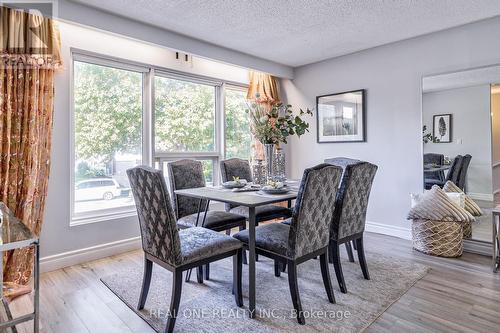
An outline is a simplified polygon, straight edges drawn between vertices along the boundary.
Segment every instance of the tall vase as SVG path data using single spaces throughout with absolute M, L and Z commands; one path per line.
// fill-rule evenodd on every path
M 286 181 L 286 160 L 284 150 L 279 147 L 275 149 L 275 150 L 273 166 L 273 176 L 275 181 L 283 182 Z
M 272 181 L 273 179 L 274 173 L 273 162 L 274 158 L 275 146 L 274 144 L 264 144 L 264 150 L 266 162 L 267 181 Z

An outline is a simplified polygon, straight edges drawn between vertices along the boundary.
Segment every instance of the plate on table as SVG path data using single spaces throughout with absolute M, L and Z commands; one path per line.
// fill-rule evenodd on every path
M 290 190 L 290 189 L 286 187 L 276 188 L 268 187 L 264 187 L 260 190 L 263 192 L 267 194 L 285 194 L 289 192 Z
M 246 186 L 247 184 L 246 180 L 240 180 L 238 181 L 229 181 L 222 183 L 223 188 L 232 189 L 242 188 Z

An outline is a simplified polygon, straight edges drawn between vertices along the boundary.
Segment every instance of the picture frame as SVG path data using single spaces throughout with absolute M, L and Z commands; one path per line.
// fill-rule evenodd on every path
M 452 114 L 439 114 L 433 116 L 433 137 L 436 138 L 435 143 L 450 143 L 453 141 L 452 134 Z
M 317 127 L 317 143 L 337 143 L 360 142 L 366 142 L 366 89 L 355 90 L 319 96 L 316 97 Z

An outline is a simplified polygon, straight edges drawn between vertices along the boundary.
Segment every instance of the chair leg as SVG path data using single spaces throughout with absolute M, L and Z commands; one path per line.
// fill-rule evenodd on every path
M 153 262 L 145 258 L 144 261 L 144 266 L 143 279 L 137 310 L 142 310 L 144 307 L 147 297 L 150 285 L 152 272 L 152 268 Z
M 202 282 L 203 284 L 203 266 L 198 266 L 197 269 L 197 282 L 201 284 Z
M 242 255 L 243 251 L 240 249 L 233 257 L 233 292 L 235 299 L 236 304 L 239 308 L 243 306 L 242 287 Z
M 305 320 L 301 304 L 297 280 L 297 266 L 293 260 L 287 260 L 288 270 L 288 278 L 290 291 L 293 304 L 297 316 L 297 320 L 299 324 L 303 325 L 305 324 Z
M 228 237 L 231 233 L 231 230 L 229 229 L 228 228 L 225 232 L 227 236 L 228 234 Z
M 243 264 L 247 265 L 247 261 L 246 250 L 242 250 Z M 246 226 L 240 226 L 239 229 L 239 231 L 245 230 L 246 228 Z
M 182 271 L 178 270 L 173 271 L 172 293 L 170 305 L 170 310 L 168 316 L 167 324 L 165 329 L 165 333 L 169 333 L 173 332 L 177 315 L 178 314 L 179 306 L 182 290 Z
M 258 262 L 259 261 L 259 257 L 257 253 L 255 255 L 255 261 Z M 259 226 L 259 222 L 257 221 L 256 220 L 255 227 L 257 228 Z
M 348 258 L 350 262 L 354 262 L 353 249 L 352 251 L 351 242 L 349 241 L 345 243 L 346 251 L 347 249 Z
M 320 257 L 320 265 L 322 277 L 325 289 L 330 303 L 336 303 L 334 295 L 334 293 L 329 272 L 328 261 L 328 250 L 325 250 L 325 254 L 324 252 Z
M 286 261 L 283 261 L 281 264 L 281 272 L 286 272 L 287 266 Z
M 334 243 L 330 245 L 330 249 L 333 263 L 339 287 L 342 293 L 347 293 L 347 291 L 341 265 L 339 250 L 339 245 L 336 243 Z
M 280 277 L 281 273 L 281 268 L 282 270 L 280 263 L 280 261 L 276 260 L 274 260 L 274 271 L 275 277 Z
M 370 276 L 369 274 L 365 256 L 364 251 L 363 241 L 363 237 L 361 237 L 356 240 L 358 257 L 362 271 L 363 275 L 366 280 L 370 280 Z
M 357 250 L 357 247 L 355 239 L 353 242 L 352 240 L 352 243 L 354 250 Z
M 204 266 L 205 272 L 204 279 L 208 281 L 210 278 L 210 264 L 208 263 Z

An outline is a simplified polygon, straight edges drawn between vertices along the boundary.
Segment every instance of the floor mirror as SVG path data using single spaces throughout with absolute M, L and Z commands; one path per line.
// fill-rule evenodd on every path
M 472 232 L 464 241 L 464 250 L 491 256 L 493 243 L 492 212 L 500 202 L 500 65 L 426 76 L 422 80 L 422 131 L 424 190 L 436 185 L 442 186 L 448 180 L 452 181 L 480 206 L 483 213 L 472 226 Z

